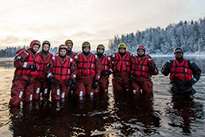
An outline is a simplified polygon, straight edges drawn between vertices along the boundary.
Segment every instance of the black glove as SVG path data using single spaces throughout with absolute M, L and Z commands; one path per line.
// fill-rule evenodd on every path
M 51 84 L 53 85 L 57 85 L 58 84 L 58 80 L 54 77 L 52 77 L 51 80 Z
M 155 72 L 155 67 L 153 66 L 149 66 L 149 70 L 153 72 L 154 70 Z
M 76 83 L 74 81 L 70 88 L 71 91 L 75 91 L 76 89 Z
M 102 76 L 109 75 L 113 73 L 109 70 L 108 71 L 102 70 L 101 73 Z
M 107 75 L 113 74 L 112 73 L 109 69 L 107 72 Z
M 96 89 L 98 85 L 98 80 L 96 79 L 94 79 L 92 86 L 93 89 Z
M 36 71 L 37 69 L 35 65 L 29 65 L 29 69 L 31 69 L 31 71 Z
M 190 87 L 193 85 L 193 81 L 191 79 L 189 82 L 188 80 L 185 84 L 185 86 Z
M 71 86 L 73 82 L 73 78 L 68 78 L 70 79 L 66 82 L 65 86 L 68 87 L 69 86 L 70 87 Z
M 104 70 L 102 70 L 101 73 L 102 76 L 105 76 L 106 75 L 106 71 Z

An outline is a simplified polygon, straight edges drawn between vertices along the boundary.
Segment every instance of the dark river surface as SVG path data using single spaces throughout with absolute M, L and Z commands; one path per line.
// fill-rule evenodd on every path
M 14 71 L 12 59 L 0 59 L 0 84 L 1 82 L 0 91 L 0 136 L 4 137 L 17 136 L 27 137 L 46 136 L 56 136 L 60 137 L 77 136 L 108 136 L 106 137 L 115 136 L 151 136 L 158 137 L 162 136 L 177 137 L 187 136 L 200 137 L 205 136 L 205 75 L 205 57 L 186 57 L 197 63 L 203 72 L 200 80 L 194 86 L 197 92 L 193 97 L 181 97 L 173 98 L 168 91 L 169 87 L 169 78 L 164 76 L 161 74 L 151 77 L 154 84 L 154 88 L 153 95 L 132 95 L 125 91 L 121 93 L 113 93 L 111 82 L 110 84 L 108 93 L 100 93 L 92 98 L 86 97 L 80 100 L 74 96 L 71 96 L 67 102 L 47 102 L 43 101 L 39 102 L 34 102 L 22 105 L 21 109 L 13 109 L 9 108 L 8 104 L 10 97 L 10 92 Z M 159 70 L 166 60 L 173 57 L 154 57 Z

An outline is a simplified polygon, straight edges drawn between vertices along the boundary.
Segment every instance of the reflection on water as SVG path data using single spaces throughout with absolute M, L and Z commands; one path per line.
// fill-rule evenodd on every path
M 7 68 L 12 68 L 13 66 L 13 59 L 11 58 L 7 58 L 3 59 L 0 59 L 0 67 Z
M 72 95 L 68 101 L 54 102 L 46 100 L 23 104 L 21 108 L 9 108 L 8 104 L 10 97 L 11 82 L 13 77 L 14 68 L 4 68 L 0 67 L 0 74 L 1 76 L 0 81 L 1 85 L 0 90 L 0 136 L 27 136 L 31 137 L 40 136 L 100 136 L 187 136 L 203 136 L 205 131 L 204 127 L 205 123 L 204 115 L 205 95 L 204 91 L 205 87 L 205 78 L 203 75 L 200 80 L 194 87 L 197 92 L 193 97 L 171 97 L 168 91 L 169 85 L 169 78 L 162 75 L 154 76 L 152 78 L 154 85 L 154 92 L 153 96 L 144 94 L 142 95 L 133 95 L 127 92 L 119 93 L 113 93 L 111 85 L 110 85 L 108 93 L 102 93 L 95 96 L 93 98 L 87 97 L 80 100 Z M 158 66 L 162 60 L 162 59 L 157 60 Z

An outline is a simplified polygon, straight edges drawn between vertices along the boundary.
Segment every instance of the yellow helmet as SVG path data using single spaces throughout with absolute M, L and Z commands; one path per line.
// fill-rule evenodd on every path
M 67 45 L 69 42 L 73 47 L 73 41 L 68 39 L 68 40 L 65 41 L 65 45 Z
M 118 45 L 118 49 L 123 48 L 126 50 L 126 48 L 127 48 L 125 43 L 121 43 Z
M 101 49 L 105 50 L 105 46 L 103 44 L 99 44 L 97 47 L 97 49 Z
M 83 42 L 82 47 L 82 49 L 86 47 L 89 47 L 90 50 L 90 43 L 88 41 L 84 41 L 86 42 Z

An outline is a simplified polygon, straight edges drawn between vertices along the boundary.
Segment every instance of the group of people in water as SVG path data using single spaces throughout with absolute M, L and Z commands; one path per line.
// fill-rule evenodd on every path
M 16 68 L 14 76 L 13 83 L 11 90 L 10 106 L 19 106 L 21 101 L 26 102 L 32 102 L 32 100 L 40 100 L 40 98 L 49 99 L 51 94 L 52 100 L 67 100 L 70 93 L 80 97 L 89 96 L 94 96 L 94 94 L 101 92 L 108 92 L 109 77 L 112 73 L 112 82 L 113 90 L 116 91 L 130 92 L 133 94 L 139 94 L 143 93 L 152 94 L 153 90 L 153 84 L 151 80 L 151 75 L 157 75 L 159 72 L 154 60 L 150 55 L 146 54 L 146 50 L 143 45 L 139 45 L 136 50 L 137 54 L 133 55 L 128 51 L 125 43 L 120 43 L 118 46 L 118 51 L 110 55 L 104 54 L 105 50 L 105 46 L 102 44 L 98 44 L 96 54 L 90 52 L 91 46 L 88 41 L 82 42 L 82 52 L 78 54 L 72 51 L 73 45 L 72 40 L 66 40 L 65 44 L 61 44 L 58 49 L 58 52 L 54 55 L 49 52 L 51 44 L 49 41 L 43 41 L 42 46 L 38 40 L 33 40 L 30 44 L 30 48 L 18 50 L 14 59 L 14 67 Z M 171 86 L 170 91 L 174 94 L 192 94 L 196 91 L 191 87 L 200 79 L 201 69 L 193 62 L 183 58 L 183 50 L 177 47 L 174 51 L 175 59 L 166 62 L 161 71 L 166 76 L 170 74 L 170 80 Z M 41 45 L 42 49 L 39 53 L 38 51 Z

